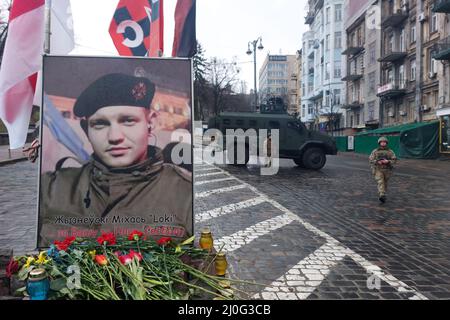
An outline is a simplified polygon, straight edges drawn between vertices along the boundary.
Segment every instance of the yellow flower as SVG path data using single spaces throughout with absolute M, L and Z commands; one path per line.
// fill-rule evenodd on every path
M 175 253 L 181 253 L 182 251 L 181 247 L 179 246 L 177 246 L 175 250 Z
M 26 268 L 30 267 L 30 266 L 34 261 L 35 263 L 35 258 L 33 257 L 28 257 L 25 265 L 23 266 Z
M 93 251 L 89 251 L 88 254 L 92 257 L 90 258 L 94 259 L 96 255 L 96 250 L 91 250 Z
M 46 253 L 47 252 L 43 251 L 39 253 L 38 260 L 35 262 L 38 264 L 45 264 L 49 262 L 49 261 L 50 260 L 46 259 Z

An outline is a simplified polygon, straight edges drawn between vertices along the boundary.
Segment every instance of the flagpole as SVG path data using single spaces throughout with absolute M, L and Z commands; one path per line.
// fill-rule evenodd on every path
M 45 37 L 44 50 L 45 54 L 49 54 L 50 52 L 51 29 L 51 16 L 52 0 L 46 0 L 45 17 Z

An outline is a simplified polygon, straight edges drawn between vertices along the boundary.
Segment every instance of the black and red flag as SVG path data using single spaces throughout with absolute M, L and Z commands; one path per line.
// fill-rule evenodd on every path
M 197 47 L 196 34 L 196 0 L 178 0 L 175 11 L 175 30 L 172 57 L 192 57 L 196 52 Z
M 163 0 L 120 0 L 110 24 L 109 32 L 116 47 L 120 55 L 125 56 L 148 56 L 155 57 L 162 55 L 164 47 L 164 29 L 163 6 Z

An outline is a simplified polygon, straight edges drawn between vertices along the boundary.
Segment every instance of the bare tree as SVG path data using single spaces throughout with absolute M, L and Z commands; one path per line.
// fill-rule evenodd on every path
M 230 63 L 225 60 L 221 60 L 215 57 L 210 60 L 209 64 L 208 73 L 208 81 L 211 87 L 212 101 L 211 100 L 212 113 L 216 115 L 224 110 L 227 104 L 227 98 L 230 94 L 234 92 L 235 87 L 238 85 L 239 81 L 238 75 L 240 70 L 239 69 L 236 62 L 232 62 Z

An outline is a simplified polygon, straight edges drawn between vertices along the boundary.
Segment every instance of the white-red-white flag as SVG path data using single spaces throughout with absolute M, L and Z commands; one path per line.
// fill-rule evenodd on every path
M 44 38 L 45 14 L 45 0 L 14 0 L 10 13 L 9 19 L 8 36 L 6 41 L 5 48 L 0 71 L 0 116 L 8 130 L 10 146 L 11 149 L 16 149 L 21 147 L 25 144 L 31 113 L 37 78 L 37 72 L 41 69 Z

